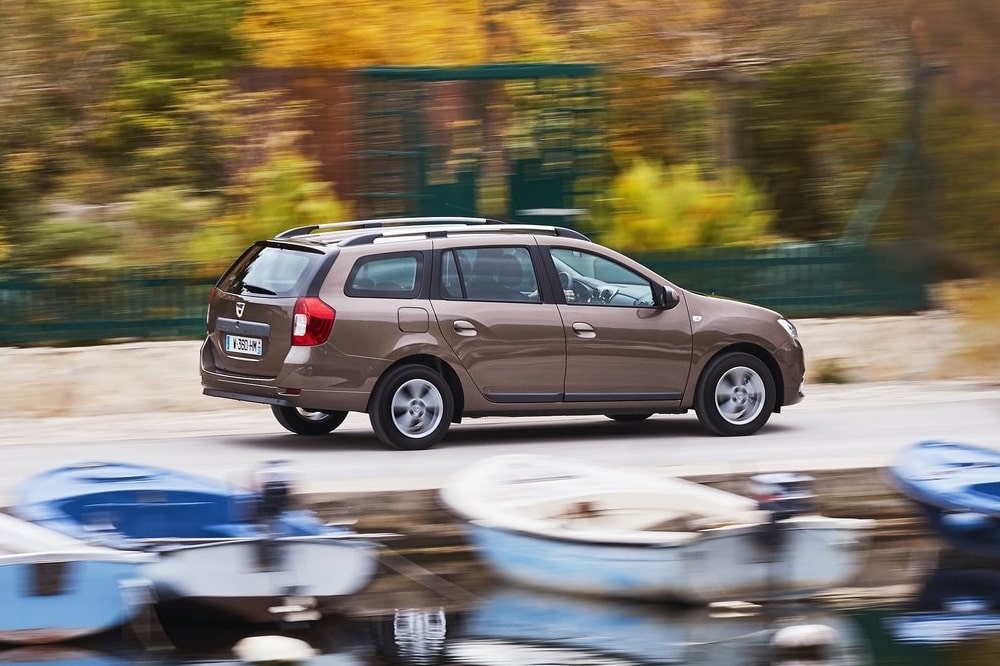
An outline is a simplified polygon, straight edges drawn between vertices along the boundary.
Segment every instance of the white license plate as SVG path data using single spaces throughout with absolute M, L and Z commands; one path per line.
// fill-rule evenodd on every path
M 263 348 L 263 341 L 259 338 L 255 338 L 231 335 L 226 334 L 225 337 L 225 351 L 228 353 L 235 353 L 246 354 L 256 356 L 262 356 Z

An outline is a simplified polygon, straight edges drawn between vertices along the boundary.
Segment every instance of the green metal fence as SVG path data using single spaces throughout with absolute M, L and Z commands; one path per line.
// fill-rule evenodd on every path
M 633 257 L 681 286 L 705 293 L 739 299 L 776 309 L 791 317 L 898 314 L 916 312 L 929 307 L 926 263 L 918 245 L 911 242 L 864 245 L 832 242 L 781 246 L 757 249 L 739 248 L 719 248 L 648 253 L 632 253 Z
M 883 246 L 856 246 L 834 243 L 760 249 L 728 248 L 633 254 L 635 258 L 681 286 L 702 292 L 735 298 L 778 309 L 791 317 L 908 313 L 926 309 L 928 302 L 923 263 L 914 245 L 905 243 Z M 113 272 L 78 270 L 0 271 L 0 346 L 84 344 L 120 339 L 174 339 L 197 338 L 203 335 L 207 299 L 214 280 L 202 267 L 177 265 L 168 269 L 132 269 Z
M 67 344 L 86 344 L 118 339 L 178 339 L 199 337 L 205 332 L 205 317 L 209 292 L 215 280 L 196 267 L 179 265 L 166 269 L 136 268 L 114 271 L 72 269 L 19 271 L 0 271 L 0 346 Z

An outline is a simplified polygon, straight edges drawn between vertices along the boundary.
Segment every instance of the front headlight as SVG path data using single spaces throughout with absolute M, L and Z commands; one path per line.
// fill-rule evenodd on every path
M 778 318 L 777 323 L 789 334 L 792 339 L 796 341 L 798 340 L 798 336 L 796 327 L 788 320 L 784 318 Z

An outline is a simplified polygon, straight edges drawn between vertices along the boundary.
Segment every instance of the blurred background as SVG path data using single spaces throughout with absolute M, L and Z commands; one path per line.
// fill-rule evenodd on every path
M 293 226 L 363 217 L 410 215 L 476 215 L 571 226 L 648 264 L 680 285 L 773 306 L 793 316 L 906 313 L 927 309 L 943 293 L 972 320 L 1000 321 L 997 275 L 1000 259 L 1000 45 L 1000 4 L 981 0 L 698 0 L 520 0 L 294 0 L 0 0 L 0 307 L 0 344 L 200 335 L 207 287 L 247 244 Z

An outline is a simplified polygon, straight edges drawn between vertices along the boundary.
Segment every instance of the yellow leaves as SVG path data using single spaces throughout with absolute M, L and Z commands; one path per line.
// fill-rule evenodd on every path
M 378 65 L 455 65 L 481 62 L 485 55 L 478 0 L 454 0 L 444 3 L 433 0 L 388 0 L 377 2 L 369 0 L 253 0 L 242 22 L 237 28 L 237 35 L 259 45 L 256 56 L 259 64 L 270 66 L 313 66 L 348 68 Z
M 539 6 L 523 6 L 503 12 L 496 11 L 490 14 L 491 31 L 489 59 L 495 61 L 503 60 L 516 61 L 560 62 L 566 60 L 566 38 L 558 32 Z
M 764 241 L 774 214 L 765 207 L 763 198 L 741 173 L 729 173 L 726 179 L 705 179 L 694 165 L 663 166 L 638 158 L 630 168 L 621 173 L 612 186 L 613 223 L 603 240 L 610 245 L 625 250 L 660 250 L 715 245 L 754 243 Z

